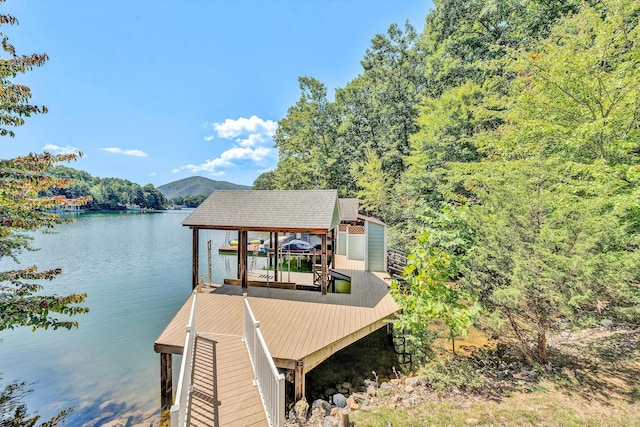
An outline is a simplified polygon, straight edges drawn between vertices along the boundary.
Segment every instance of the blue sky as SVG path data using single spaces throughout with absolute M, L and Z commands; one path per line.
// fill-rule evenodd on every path
M 433 4 L 427 0 L 260 1 L 148 0 L 9 0 L 0 4 L 0 11 L 17 16 L 20 25 L 1 27 L 19 53 L 46 53 L 51 59 L 43 66 L 14 79 L 31 87 L 34 104 L 47 106 L 49 114 L 28 118 L 25 125 L 16 129 L 16 137 L 0 139 L 0 158 L 10 158 L 31 152 L 81 150 L 85 157 L 70 165 L 99 177 L 117 177 L 157 185 L 196 175 L 250 186 L 260 173 L 276 168 L 277 154 L 271 138 L 279 121 L 300 97 L 297 76 L 312 76 L 326 84 L 331 100 L 336 87 L 343 87 L 361 72 L 360 62 L 376 33 L 385 33 L 390 24 L 408 21 L 421 33 L 426 15 Z

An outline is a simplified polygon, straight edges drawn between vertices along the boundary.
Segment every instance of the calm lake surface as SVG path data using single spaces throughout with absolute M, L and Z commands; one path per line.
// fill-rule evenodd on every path
M 41 269 L 61 267 L 64 273 L 53 281 L 45 284 L 45 293 L 86 292 L 90 313 L 75 317 L 81 324 L 77 330 L 45 330 L 33 332 L 28 328 L 0 332 L 0 386 L 14 380 L 30 382 L 34 391 L 25 398 L 30 411 L 36 411 L 46 419 L 69 407 L 75 408 L 67 418 L 67 426 L 103 425 L 111 420 L 128 419 L 133 424 L 155 418 L 159 413 L 159 355 L 153 351 L 153 343 L 191 292 L 191 230 L 181 225 L 189 210 L 142 214 L 116 213 L 91 213 L 78 216 L 77 223 L 59 226 L 56 234 L 36 233 L 34 245 L 40 251 L 21 254 L 19 266 L 7 259 L 0 261 L 0 270 L 6 270 L 36 265 Z M 214 281 L 222 275 L 235 274 L 235 257 L 217 256 L 217 248 L 222 245 L 226 237 L 225 232 L 201 233 L 201 275 L 207 272 L 206 240 L 211 240 L 214 251 Z M 174 356 L 174 376 L 179 368 L 179 360 Z

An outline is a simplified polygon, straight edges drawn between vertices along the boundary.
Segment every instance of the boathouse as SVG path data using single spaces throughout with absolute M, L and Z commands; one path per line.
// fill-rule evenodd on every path
M 284 421 L 284 376 L 293 380 L 296 401 L 305 394 L 305 374 L 336 352 L 386 325 L 399 309 L 388 292 L 389 284 L 383 271 L 385 263 L 375 258 L 386 245 L 386 229 L 381 222 L 357 214 L 357 200 L 339 201 L 336 190 L 314 190 L 302 191 L 216 191 L 182 222 L 192 230 L 192 287 L 194 291 L 157 339 L 153 348 L 160 354 L 161 376 L 161 404 L 165 409 L 172 405 L 172 420 L 187 416 L 189 425 L 282 425 Z M 280 276 L 267 272 L 262 279 L 249 275 L 248 261 L 248 232 L 270 233 L 270 250 L 277 258 L 279 234 L 294 233 L 318 235 L 321 242 L 314 271 L 306 275 L 287 276 L 287 281 L 277 280 Z M 201 230 L 233 230 L 238 231 L 237 278 L 223 283 L 200 283 L 200 234 Z M 190 373 L 190 379 L 181 377 L 174 400 L 172 377 L 172 354 L 183 354 L 181 374 Z M 337 293 L 331 285 L 337 278 L 350 281 L 349 293 Z M 346 239 L 342 248 L 340 230 L 344 224 Z M 366 231 L 373 231 L 373 237 L 367 236 Z

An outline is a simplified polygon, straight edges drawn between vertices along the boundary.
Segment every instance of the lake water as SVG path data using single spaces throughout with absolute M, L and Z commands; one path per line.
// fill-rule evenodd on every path
M 88 314 L 76 316 L 81 326 L 73 330 L 45 330 L 33 332 L 28 328 L 0 332 L 0 386 L 14 380 L 30 382 L 34 391 L 25 398 L 30 411 L 36 411 L 46 419 L 69 407 L 75 408 L 67 418 L 68 426 L 101 425 L 113 420 L 129 418 L 129 425 L 158 418 L 160 373 L 159 355 L 153 351 L 153 343 L 191 292 L 191 230 L 180 224 L 189 212 L 184 210 L 148 214 L 108 213 L 94 213 L 77 216 L 77 223 L 59 226 L 56 234 L 36 233 L 34 246 L 42 249 L 21 255 L 19 267 L 6 258 L 0 262 L 0 271 L 35 265 L 42 269 L 61 267 L 64 273 L 45 285 L 45 293 L 87 292 L 86 305 L 91 309 Z M 225 241 L 225 231 L 201 233 L 201 275 L 207 272 L 206 240 L 211 240 L 214 251 Z M 235 257 L 214 257 L 214 280 L 235 274 Z

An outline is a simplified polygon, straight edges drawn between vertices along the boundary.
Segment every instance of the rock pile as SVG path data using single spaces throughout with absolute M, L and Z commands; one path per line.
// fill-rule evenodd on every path
M 300 412 L 301 409 L 309 408 L 306 400 L 297 402 L 289 413 L 287 426 L 310 427 L 334 427 L 345 426 L 349 415 L 357 411 L 369 411 L 379 407 L 410 408 L 430 400 L 429 396 L 432 394 L 428 388 L 425 380 L 418 377 L 403 377 L 380 383 L 372 380 L 365 380 L 364 385 L 358 388 L 363 391 L 348 392 L 348 397 L 339 391 L 353 390 L 353 387 L 344 387 L 331 396 L 332 403 L 319 399 L 313 402 L 309 412 Z

